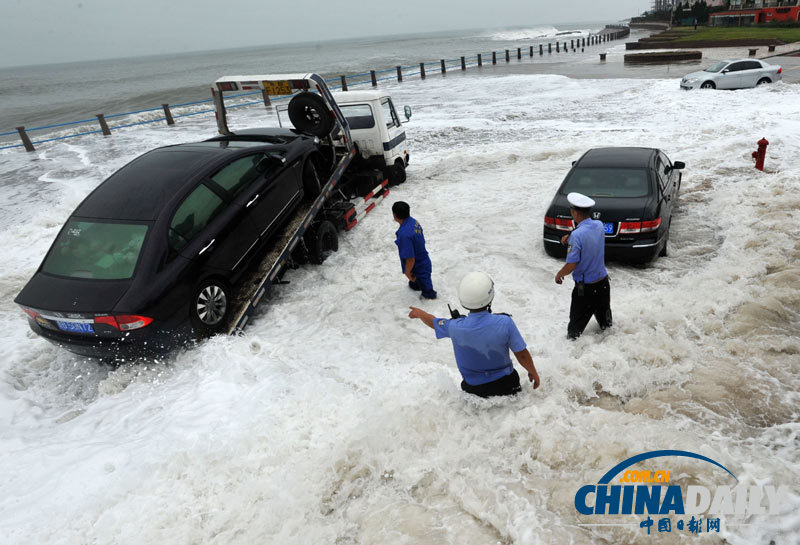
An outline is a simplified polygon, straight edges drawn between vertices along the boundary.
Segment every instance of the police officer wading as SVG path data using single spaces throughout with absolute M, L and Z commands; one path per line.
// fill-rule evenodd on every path
M 420 225 L 410 214 L 410 206 L 401 200 L 393 204 L 392 209 L 394 220 L 401 226 L 396 232 L 395 244 L 397 244 L 402 271 L 408 279 L 408 284 L 410 288 L 421 293 L 424 298 L 433 299 L 437 298 L 437 292 L 433 289 L 431 277 L 432 271 L 432 265 L 426 249 L 423 231 Z
M 490 306 L 494 296 L 494 283 L 489 276 L 481 272 L 473 272 L 466 275 L 460 283 L 458 294 L 461 305 L 470 311 L 469 315 L 450 319 L 438 318 L 416 307 L 410 307 L 409 318 L 417 318 L 433 329 L 438 339 L 449 337 L 452 341 L 456 362 L 463 379 L 461 386 L 462 390 L 481 397 L 512 395 L 521 391 L 519 374 L 514 368 L 509 355 L 509 349 L 513 352 L 518 362 L 528 373 L 529 381 L 534 383 L 534 389 L 539 388 L 540 380 L 533 361 L 524 341 L 511 317 L 505 314 L 491 314 Z
M 572 192 L 567 195 L 572 217 L 577 226 L 570 234 L 562 236 L 562 244 L 568 244 L 568 251 L 565 266 L 555 275 L 555 283 L 561 284 L 565 276 L 571 273 L 575 284 L 572 295 L 567 337 L 574 340 L 581 335 L 593 315 L 603 330 L 612 326 L 612 313 L 610 307 L 610 286 L 604 262 L 605 234 L 603 223 L 590 218 L 592 208 L 596 202 L 583 194 Z

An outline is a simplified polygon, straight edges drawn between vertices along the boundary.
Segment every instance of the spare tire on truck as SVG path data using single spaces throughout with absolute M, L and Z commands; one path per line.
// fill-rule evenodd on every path
M 334 125 L 334 118 L 323 98 L 315 93 L 307 92 L 303 92 L 294 96 L 289 103 L 288 108 L 288 115 L 291 122 L 298 131 L 322 138 L 328 136 L 332 130 Z

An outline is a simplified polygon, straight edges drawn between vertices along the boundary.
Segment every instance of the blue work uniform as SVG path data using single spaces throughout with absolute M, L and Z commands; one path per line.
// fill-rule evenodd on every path
M 503 314 L 492 314 L 487 311 L 473 312 L 466 316 L 454 319 L 435 318 L 433 323 L 437 339 L 448 337 L 452 340 L 454 354 L 458 368 L 465 382 L 469 385 L 474 386 L 496 381 L 515 372 L 508 351 L 519 352 L 524 350 L 527 346 L 511 317 Z
M 574 339 L 581 335 L 593 315 L 602 329 L 612 326 L 612 313 L 610 307 L 610 285 L 604 261 L 605 237 L 603 222 L 587 218 L 580 222 L 577 227 L 569 236 L 569 247 L 566 259 L 566 263 L 575 263 L 576 266 L 572 274 L 575 285 L 572 294 L 570 317 L 567 334 L 570 339 Z
M 413 289 L 421 290 L 423 297 L 434 299 L 437 294 L 432 285 L 431 275 L 432 271 L 432 263 L 426 250 L 423 229 L 412 216 L 403 221 L 396 233 L 395 243 L 398 249 L 402 272 L 405 274 L 405 259 L 414 258 L 415 262 L 411 272 L 416 277 L 416 281 L 409 282 L 409 286 Z
M 605 240 L 605 234 L 603 222 L 587 218 L 580 222 L 575 230 L 570 234 L 568 242 L 569 246 L 566 263 L 577 263 L 572 275 L 575 282 L 594 283 L 601 280 L 607 276 L 604 260 Z

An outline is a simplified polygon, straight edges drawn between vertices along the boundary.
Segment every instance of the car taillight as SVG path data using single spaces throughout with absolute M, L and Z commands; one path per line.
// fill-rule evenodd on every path
M 641 222 L 621 222 L 619 232 L 621 234 L 631 234 L 649 232 L 657 230 L 661 224 L 661 219 L 660 217 L 654 220 Z
M 556 229 L 556 223 L 555 219 L 551 217 L 545 216 L 544 221 L 544 226 L 552 229 Z
M 779 67 L 777 73 L 777 74 L 781 74 L 782 72 L 782 67 Z
M 574 223 L 572 219 L 562 218 L 555 218 L 555 228 L 558 230 L 570 231 L 574 229 Z
M 40 315 L 40 313 L 30 308 L 20 305 L 20 307 L 30 318 L 35 319 L 36 319 L 36 317 Z
M 661 224 L 661 218 L 659 217 L 654 220 L 642 222 L 641 228 L 641 232 L 649 232 L 657 230 Z
M 143 328 L 150 324 L 153 320 L 152 318 L 136 315 L 119 315 L 115 316 L 96 316 L 93 321 L 97 324 L 105 324 L 121 331 L 128 331 Z
M 620 222 L 619 234 L 626 234 L 637 233 L 641 232 L 641 222 Z

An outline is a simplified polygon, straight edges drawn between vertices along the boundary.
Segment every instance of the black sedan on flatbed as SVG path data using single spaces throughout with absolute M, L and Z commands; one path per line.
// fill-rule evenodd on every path
M 649 148 L 623 147 L 590 149 L 575 163 L 557 191 L 545 214 L 543 233 L 544 249 L 550 256 L 565 257 L 567 249 L 561 242 L 562 237 L 574 229 L 567 199 L 567 193 L 576 192 L 589 196 L 596 201 L 592 217 L 604 223 L 606 235 L 605 258 L 636 262 L 648 262 L 658 256 L 666 256 L 673 206 L 676 202 L 681 182 L 681 170 L 686 166 L 681 162 L 672 163 L 661 150 Z
M 129 163 L 105 180 L 78 206 L 59 233 L 38 270 L 15 299 L 29 317 L 30 327 L 39 335 L 74 352 L 88 356 L 117 358 L 131 355 L 163 353 L 182 340 L 220 332 L 231 308 L 231 289 L 252 259 L 292 214 L 304 198 L 314 198 L 320 192 L 318 140 L 287 130 L 271 130 L 247 137 L 219 137 L 210 141 L 169 146 L 152 150 Z

